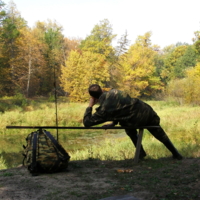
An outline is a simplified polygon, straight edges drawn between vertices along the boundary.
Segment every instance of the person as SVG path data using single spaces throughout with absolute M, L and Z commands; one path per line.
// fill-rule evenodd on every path
M 165 132 L 160 125 L 160 118 L 150 105 L 142 101 L 137 98 L 131 98 L 130 95 L 122 91 L 114 89 L 107 91 L 103 91 L 101 87 L 97 84 L 93 84 L 89 86 L 88 91 L 91 97 L 89 102 L 89 106 L 86 109 L 83 119 L 83 123 L 85 127 L 89 127 L 100 124 L 106 122 L 112 122 L 102 127 L 113 127 L 119 123 L 123 127 L 131 127 L 125 129 L 126 134 L 129 136 L 135 147 L 136 147 L 138 137 L 137 132 L 137 128 L 143 126 L 160 126 L 157 128 L 151 128 L 147 129 L 155 138 L 164 144 L 167 149 L 171 152 L 174 159 L 180 160 L 184 157 L 180 154 L 174 146 Z M 142 159 L 147 155 L 142 145 L 141 147 L 139 158 Z M 92 108 L 97 102 L 101 105 L 96 108 L 96 112 L 92 114 Z

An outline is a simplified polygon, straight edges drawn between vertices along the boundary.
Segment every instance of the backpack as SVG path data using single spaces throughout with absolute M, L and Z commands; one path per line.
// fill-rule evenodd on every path
M 39 173 L 51 173 L 61 171 L 67 168 L 70 157 L 63 147 L 62 147 L 48 131 L 40 129 L 36 131 L 29 134 L 26 139 L 27 145 L 25 146 L 23 145 L 24 149 L 24 153 L 23 154 L 24 158 L 23 160 L 23 164 L 29 171 L 32 175 L 36 175 Z

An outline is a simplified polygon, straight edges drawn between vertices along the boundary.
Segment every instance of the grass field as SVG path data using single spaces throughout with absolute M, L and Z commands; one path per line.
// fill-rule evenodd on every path
M 200 142 L 200 107 L 195 107 L 187 105 L 180 106 L 173 102 L 155 101 L 149 101 L 146 103 L 150 104 L 159 115 L 161 119 L 161 125 L 164 129 L 172 141 L 184 156 L 189 157 L 196 157 L 200 156 L 200 152 L 199 148 Z M 75 140 L 74 148 L 69 150 L 73 160 L 84 159 L 103 159 L 107 160 L 118 159 L 116 160 L 131 158 L 134 156 L 134 149 L 132 144 L 128 137 L 127 138 L 124 132 L 124 137 L 120 137 L 115 139 L 107 137 L 107 135 L 123 134 L 123 130 L 113 131 L 115 130 L 104 131 L 90 130 L 79 130 L 69 131 L 66 135 L 66 130 L 59 130 L 59 141 L 65 148 L 66 144 L 66 140 L 76 139 Z M 36 102 L 30 104 L 23 107 L 16 107 L 4 112 L 0 114 L 0 135 L 2 135 L 6 138 L 11 138 L 8 142 L 12 142 L 12 138 L 15 135 L 27 135 L 27 129 L 6 129 L 6 125 L 21 126 L 55 126 L 55 104 L 51 102 Z M 83 126 L 82 121 L 83 116 L 87 103 L 80 103 L 58 102 L 58 126 Z M 159 158 L 165 156 L 170 156 L 170 154 L 166 148 L 146 131 L 145 132 L 143 142 L 144 147 L 150 158 Z M 88 139 L 94 138 L 92 145 L 86 145 Z M 0 145 L 5 147 L 9 145 L 5 143 L 6 144 Z M 95 137 L 102 135 L 101 139 Z M 83 143 L 80 142 L 80 137 Z
M 200 195 L 199 191 L 200 185 L 200 107 L 195 107 L 187 105 L 180 106 L 173 102 L 155 101 L 147 101 L 154 108 L 161 118 L 161 124 L 176 147 L 184 157 L 182 161 L 172 159 L 169 151 L 150 134 L 146 130 L 143 139 L 143 145 L 148 155 L 144 160 L 135 165 L 133 162 L 134 153 L 135 149 L 130 140 L 122 130 L 97 131 L 93 130 L 84 131 L 76 130 L 67 133 L 64 131 L 59 132 L 59 140 L 67 150 L 69 146 L 66 141 L 70 140 L 75 144 L 68 152 L 71 157 L 69 164 L 69 171 L 65 172 L 32 177 L 25 168 L 13 168 L 5 169 L 7 167 L 5 161 L 0 156 L 0 169 L 4 169 L 0 171 L 1 198 L 14 199 L 61 199 L 84 200 L 97 200 L 107 197 L 121 195 L 131 195 L 142 200 L 200 200 Z M 14 152 L 18 151 L 17 147 L 21 146 L 29 130 L 10 130 L 6 129 L 6 125 L 20 125 L 33 126 L 31 125 L 50 126 L 55 125 L 55 107 L 54 103 L 48 102 L 33 102 L 35 103 L 21 107 L 15 106 L 5 111 L 0 114 L 0 152 L 5 151 L 9 152 L 12 160 L 14 157 Z M 87 104 L 80 104 L 64 102 L 58 103 L 58 110 L 59 126 L 82 126 L 82 118 Z M 17 140 L 14 136 L 19 136 Z

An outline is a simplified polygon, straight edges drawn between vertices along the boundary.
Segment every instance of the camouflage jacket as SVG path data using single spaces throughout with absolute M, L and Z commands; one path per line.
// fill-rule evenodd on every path
M 155 115 L 157 115 L 149 105 L 136 98 L 132 98 L 126 93 L 119 90 L 113 89 L 109 90 L 111 91 L 105 92 L 100 96 L 99 101 L 100 107 L 96 108 L 96 112 L 92 115 L 92 108 L 88 107 L 85 112 L 83 122 L 84 126 L 88 127 L 106 122 L 107 121 L 112 121 L 116 124 L 119 124 L 118 123 L 123 126 L 130 126 L 135 127 L 144 126 L 148 124 L 149 120 Z

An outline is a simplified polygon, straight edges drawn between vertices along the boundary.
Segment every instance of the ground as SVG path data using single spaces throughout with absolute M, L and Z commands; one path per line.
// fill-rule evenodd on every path
M 41 174 L 37 176 L 32 176 L 25 167 L 21 166 L 15 168 L 3 170 L 0 171 L 0 199 L 11 200 L 50 200 L 61 199 L 78 200 L 97 200 L 109 197 L 124 195 L 129 195 L 141 200 L 200 200 L 200 158 L 186 158 L 180 161 L 177 161 L 170 158 L 162 158 L 158 160 L 152 160 L 148 159 L 140 162 L 137 164 L 133 164 L 133 160 L 113 161 L 88 160 L 86 161 L 70 161 L 69 164 L 68 170 L 62 172 L 51 174 Z

